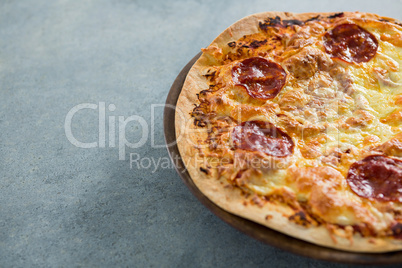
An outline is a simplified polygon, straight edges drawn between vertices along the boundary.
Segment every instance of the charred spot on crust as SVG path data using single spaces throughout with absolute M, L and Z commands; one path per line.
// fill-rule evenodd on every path
M 205 74 L 204 76 L 209 79 L 212 80 L 215 78 L 216 72 L 215 70 L 214 72 L 213 72 L 209 74 Z
M 200 91 L 197 95 L 199 100 L 203 99 L 207 97 L 208 93 L 210 93 L 213 91 L 209 89 L 208 90 L 204 90 Z
M 232 48 L 236 46 L 236 42 L 234 40 L 233 42 L 229 42 L 228 45 L 228 46 Z
M 305 22 L 316 21 L 314 20 L 319 20 L 320 16 L 321 15 L 318 15 L 316 16 L 306 20 Z
M 195 119 L 194 121 L 194 125 L 200 127 L 205 127 L 207 125 L 205 121 L 203 120 Z
M 354 225 L 352 226 L 355 233 L 359 233 L 364 237 L 375 237 L 377 236 L 375 231 L 370 228 L 367 224 L 361 224 L 359 225 Z M 400 222 L 394 222 L 390 227 L 390 232 L 389 232 L 384 236 L 390 236 L 396 239 L 402 239 L 402 223 Z
M 382 18 L 378 20 L 378 21 L 382 22 L 386 22 L 395 24 L 401 26 L 402 26 L 402 23 L 397 21 L 392 21 L 387 19 Z
M 273 41 L 282 42 L 282 36 L 278 35 L 276 35 L 272 37 L 272 39 Z
M 210 103 L 207 98 L 209 93 L 211 93 L 219 89 L 220 85 L 221 84 L 215 84 L 215 81 L 214 81 L 217 76 L 217 71 L 210 72 L 210 70 L 203 76 L 210 80 L 210 84 L 208 89 L 202 90 L 198 93 L 197 94 L 198 99 L 200 103 L 194 107 L 193 112 L 192 110 L 191 115 L 194 119 L 194 125 L 200 127 L 206 127 L 209 122 L 210 122 L 211 116 L 209 107 Z
M 260 207 L 264 207 L 263 206 L 265 203 L 265 199 L 263 199 L 257 195 L 256 195 L 251 199 L 252 203 L 253 203 L 258 206 Z
M 208 118 L 207 114 L 208 110 L 208 103 L 206 102 L 202 102 L 194 108 L 191 114 L 192 117 L 194 117 L 194 125 L 200 127 L 205 127 L 207 124 Z
M 250 43 L 250 47 L 254 49 L 259 47 L 267 43 L 267 39 L 263 39 L 265 40 L 260 40 L 262 41 L 255 40 Z
M 304 22 L 299 20 L 291 19 L 293 20 L 280 20 L 282 19 L 278 16 L 274 17 L 276 18 L 270 18 L 266 19 L 263 23 L 261 21 L 259 24 L 259 28 L 262 30 L 266 31 L 268 28 L 269 27 L 281 26 L 282 27 L 288 27 L 293 25 L 297 25 L 299 26 L 304 24 Z
M 391 227 L 391 229 L 393 237 L 397 238 L 398 239 L 402 239 L 402 223 L 398 222 L 394 224 Z
M 299 26 L 304 24 L 305 23 L 304 21 L 296 20 L 297 19 L 293 19 L 291 20 L 283 20 L 282 23 L 283 26 L 286 27 L 294 25 L 298 25 Z
M 200 171 L 206 174 L 207 175 L 209 175 L 209 170 L 202 167 L 200 167 Z
M 268 215 L 270 214 L 266 215 L 265 219 L 267 220 L 271 220 L 273 217 L 273 215 Z
M 344 12 L 338 12 L 340 13 L 336 13 L 329 16 L 326 18 L 332 19 L 340 17 L 343 17 L 344 16 Z
M 317 16 L 310 18 L 304 21 L 295 19 L 283 20 L 278 16 L 277 16 L 274 18 L 268 18 L 263 22 L 259 22 L 259 28 L 264 31 L 265 31 L 270 27 L 280 26 L 283 27 L 288 27 L 296 25 L 299 26 L 303 25 L 307 22 L 319 19 L 320 15 L 317 15 Z
M 250 48 L 255 49 L 267 43 L 269 41 L 266 39 L 263 40 L 254 40 L 250 42 L 250 43 L 246 41 L 247 42 L 241 43 L 243 42 L 235 43 L 237 42 L 232 42 L 228 43 L 228 46 L 232 48 L 236 47 L 237 44 L 238 46 L 237 54 L 241 54 L 244 52 L 240 50 L 243 48 Z
M 278 16 L 274 17 L 276 18 L 268 18 L 263 22 L 265 23 L 259 22 L 259 28 L 263 30 L 267 30 L 269 26 L 270 27 L 273 27 L 281 24 L 281 18 Z
M 304 211 L 297 211 L 297 212 L 289 217 L 289 220 L 295 222 L 297 224 L 301 225 L 305 227 L 308 227 L 311 223 L 307 215 Z
M 359 233 L 364 237 L 374 237 L 376 233 L 376 232 L 369 227 L 366 223 L 362 223 L 364 224 L 354 225 L 352 225 L 352 226 L 354 233 Z

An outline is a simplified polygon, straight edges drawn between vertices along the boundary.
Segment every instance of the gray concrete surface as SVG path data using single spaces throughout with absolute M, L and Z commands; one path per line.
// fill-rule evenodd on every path
M 152 104 L 163 104 L 173 80 L 184 65 L 203 47 L 230 24 L 249 14 L 273 10 L 294 12 L 356 10 L 374 12 L 387 16 L 402 19 L 402 1 L 210 1 L 133 1 L 129 0 L 71 1 L 62 0 L 12 1 L 2 0 L 0 4 L 0 267 L 34 267 L 157 266 L 208 267 L 212 266 L 333 267 L 342 266 L 296 256 L 260 243 L 233 229 L 213 215 L 195 199 L 181 181 L 173 168 L 166 163 L 168 155 L 164 148 L 154 148 L 151 143 L 151 135 L 157 145 L 163 145 L 162 107 L 154 107 L 155 132 L 151 134 Z M 115 128 L 116 145 L 109 144 L 107 132 L 104 149 L 101 142 L 94 148 L 80 148 L 73 145 L 66 137 L 64 126 L 66 115 L 76 105 L 87 103 L 98 105 L 97 110 L 85 109 L 77 112 L 72 121 L 72 132 L 77 140 L 84 142 L 102 141 L 102 135 L 98 130 L 99 112 L 103 101 L 106 106 L 106 121 L 111 117 L 118 123 L 119 116 L 128 117 L 136 114 L 146 121 L 149 132 L 144 145 L 136 149 L 127 148 L 125 160 L 119 160 L 119 128 Z M 126 139 L 134 143 L 141 139 L 141 125 L 134 121 L 126 125 Z M 144 160 L 130 168 L 129 153 L 135 153 Z M 107 109 L 109 104 L 116 106 L 114 112 Z M 151 160 L 160 161 L 156 169 Z

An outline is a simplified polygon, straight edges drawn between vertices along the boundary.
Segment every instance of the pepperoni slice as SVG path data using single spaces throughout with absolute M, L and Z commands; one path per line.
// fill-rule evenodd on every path
M 272 156 L 283 157 L 290 155 L 293 152 L 294 144 L 291 138 L 284 132 L 274 126 L 270 123 L 261 121 L 248 121 L 242 123 L 234 128 L 232 132 L 232 139 L 235 149 L 241 149 L 251 151 L 258 151 Z
M 345 61 L 350 63 L 353 62 L 359 63 L 363 62 L 367 62 L 374 57 L 377 51 L 378 47 L 378 42 L 375 36 L 366 30 L 355 24 L 351 24 L 347 23 L 336 26 L 332 31 L 327 32 L 324 36 L 324 45 L 326 52 L 334 58 L 338 58 Z
M 350 168 L 347 177 L 347 181 L 352 190 L 359 196 L 367 198 L 373 198 L 382 201 L 397 201 L 402 202 L 402 161 L 382 155 L 373 155 L 367 157 L 360 161 L 354 163 Z
M 232 68 L 232 77 L 235 84 L 241 86 L 245 87 L 249 95 L 253 98 L 265 100 L 274 98 L 279 92 L 285 84 L 287 75 L 283 68 L 278 63 L 272 62 L 260 57 L 252 57 L 244 60 Z

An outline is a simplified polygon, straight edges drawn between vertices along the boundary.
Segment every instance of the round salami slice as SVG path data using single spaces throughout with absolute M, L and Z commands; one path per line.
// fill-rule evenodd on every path
M 249 95 L 253 98 L 265 100 L 274 98 L 284 86 L 286 82 L 286 77 L 287 75 L 283 68 L 278 64 L 260 57 L 251 57 L 253 58 L 245 59 L 232 68 L 232 76 L 233 80 L 236 85 L 245 87 Z
M 236 149 L 241 149 L 251 151 L 257 151 L 262 152 L 268 155 L 279 157 L 284 157 L 292 154 L 293 152 L 294 144 L 291 138 L 284 132 L 277 128 L 272 124 L 267 122 L 261 121 L 246 121 L 235 127 L 232 132 L 232 138 L 233 144 Z
M 378 42 L 375 36 L 363 28 L 355 24 L 346 23 L 337 26 L 332 30 L 327 32 L 324 36 L 324 45 L 326 52 L 334 58 L 338 58 L 342 60 L 350 63 L 354 62 L 356 63 L 367 62 L 375 56 L 378 48 Z
M 381 155 L 372 155 L 352 164 L 347 175 L 347 181 L 352 190 L 358 195 L 362 197 L 376 199 L 382 201 L 397 201 L 402 202 L 402 161 L 397 159 Z

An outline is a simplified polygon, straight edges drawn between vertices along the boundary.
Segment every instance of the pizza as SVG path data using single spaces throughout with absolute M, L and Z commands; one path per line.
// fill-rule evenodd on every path
M 356 12 L 295 14 L 286 12 L 267 12 L 248 16 L 230 26 L 207 47 L 188 73 L 176 106 L 175 125 L 178 148 L 189 174 L 199 190 L 213 202 L 225 210 L 296 238 L 320 245 L 348 251 L 369 252 L 382 252 L 402 250 L 402 24 L 397 20 L 372 14 Z

